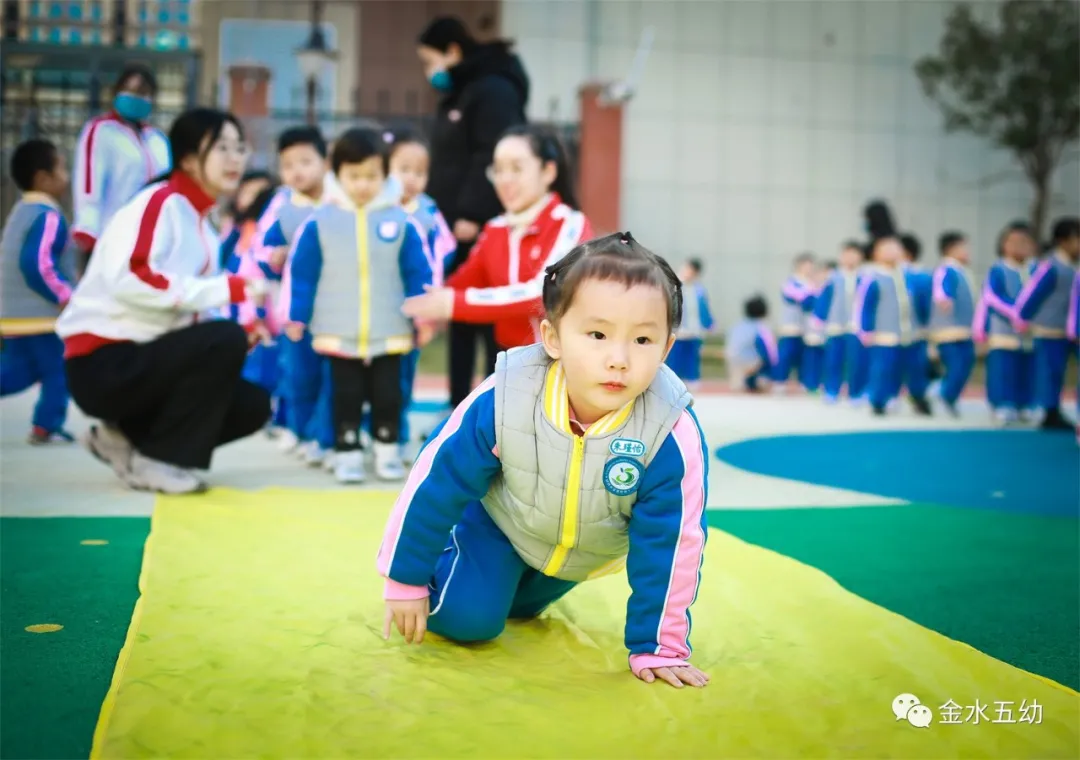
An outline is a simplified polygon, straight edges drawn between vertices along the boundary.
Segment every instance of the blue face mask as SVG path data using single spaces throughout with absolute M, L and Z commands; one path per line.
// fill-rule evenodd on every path
M 124 118 L 133 121 L 143 121 L 151 114 L 153 102 L 148 98 L 124 92 L 117 95 L 114 100 L 114 108 L 119 115 Z
M 429 81 L 436 90 L 443 91 L 449 91 L 452 87 L 452 80 L 448 71 L 444 69 L 440 69 L 432 74 Z

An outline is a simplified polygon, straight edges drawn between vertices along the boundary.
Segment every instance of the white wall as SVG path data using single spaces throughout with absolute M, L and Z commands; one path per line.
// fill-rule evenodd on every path
M 980 275 L 992 262 L 994 241 L 1002 225 L 1029 212 L 1032 191 L 1011 157 L 970 136 L 944 135 L 939 114 L 923 96 L 913 69 L 914 60 L 936 50 L 951 3 L 922 0 L 683 0 L 664 2 L 620 0 L 503 0 L 503 34 L 516 40 L 533 83 L 530 117 L 555 118 L 577 119 L 577 86 L 591 78 L 610 79 L 626 75 L 643 27 L 655 27 L 655 43 L 637 96 L 628 107 L 624 133 L 622 224 L 644 243 L 674 260 L 693 255 L 706 259 L 706 279 L 722 323 L 738 318 L 744 297 L 760 289 L 776 308 L 777 291 L 793 256 L 804 249 L 832 259 L 843 238 L 862 237 L 862 205 L 873 196 L 888 199 L 901 227 L 921 237 L 927 264 L 936 261 L 936 238 L 946 227 L 970 234 Z M 1080 204 L 1080 177 L 1075 159 L 1057 172 L 1051 214 L 1075 213 Z M 995 16 L 997 2 L 979 0 L 980 13 Z

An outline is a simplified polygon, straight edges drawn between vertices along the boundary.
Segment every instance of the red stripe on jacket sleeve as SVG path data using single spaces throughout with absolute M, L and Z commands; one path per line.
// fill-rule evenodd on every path
M 87 195 L 91 195 L 93 170 L 92 166 L 93 146 L 96 131 L 102 120 L 95 120 L 88 131 L 85 149 L 85 167 L 84 190 Z
M 160 290 L 168 290 L 170 283 L 165 276 L 153 270 L 150 265 L 150 259 L 155 231 L 161 216 L 162 207 L 167 199 L 175 190 L 167 185 L 158 189 L 150 198 L 143 212 L 135 244 L 129 262 L 130 270 L 141 280 L 151 287 Z

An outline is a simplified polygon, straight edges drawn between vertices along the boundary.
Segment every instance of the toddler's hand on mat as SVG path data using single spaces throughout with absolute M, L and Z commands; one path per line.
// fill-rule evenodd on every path
M 386 614 L 384 624 L 384 639 L 389 640 L 391 634 L 392 626 L 396 627 L 407 643 L 421 643 L 424 637 L 429 609 L 429 596 L 422 599 L 410 600 L 386 600 Z
M 638 677 L 647 683 L 651 683 L 657 679 L 663 680 L 677 688 L 682 688 L 684 683 L 699 688 L 706 686 L 710 679 L 707 674 L 693 666 L 645 668 L 639 672 Z

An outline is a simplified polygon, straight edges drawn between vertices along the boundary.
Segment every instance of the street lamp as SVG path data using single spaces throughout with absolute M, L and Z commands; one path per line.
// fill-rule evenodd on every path
M 315 125 L 317 121 L 315 109 L 316 95 L 319 77 L 336 61 L 338 54 L 327 47 L 325 36 L 321 27 L 322 0 L 311 0 L 311 28 L 308 40 L 304 46 L 294 51 L 298 66 L 305 80 L 306 86 L 306 107 L 308 124 Z

